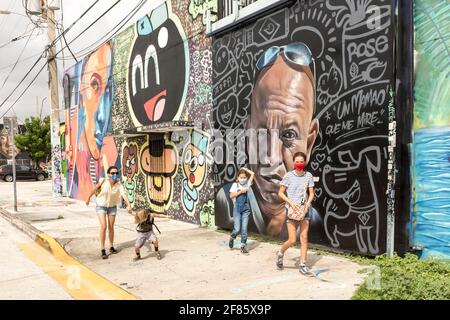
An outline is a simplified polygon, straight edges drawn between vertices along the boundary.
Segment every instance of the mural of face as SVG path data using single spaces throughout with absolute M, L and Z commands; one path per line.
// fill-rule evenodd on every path
M 163 4 L 150 14 L 137 21 L 136 28 L 137 36 L 134 43 L 129 60 L 128 83 L 128 94 L 130 109 L 134 124 L 138 126 L 159 122 L 176 120 L 179 115 L 180 107 L 183 103 L 186 95 L 188 78 L 187 68 L 188 64 L 188 50 L 183 29 L 175 22 L 177 18 L 169 15 L 167 4 Z
M 169 143 L 165 140 L 157 140 L 155 141 L 151 141 L 142 147 L 140 159 L 140 164 L 142 172 L 146 175 L 146 185 L 148 197 L 151 207 L 151 208 L 157 212 L 163 212 L 169 207 L 172 198 L 173 178 L 178 170 L 176 149 L 174 145 Z
M 122 155 L 122 163 L 123 173 L 126 177 L 128 183 L 131 183 L 138 170 L 138 159 L 137 157 L 138 149 L 136 144 L 131 144 L 124 147 Z
M 0 137 L 1 145 L 0 151 L 2 155 L 9 159 L 11 159 L 13 155 L 13 151 L 12 147 L 11 136 L 8 134 L 7 130 L 2 130 Z M 20 150 L 16 147 L 14 151 L 15 151 L 16 156 L 19 151 Z
M 83 68 L 81 79 L 80 90 L 81 104 L 84 109 L 84 131 L 90 153 L 94 159 L 98 159 L 100 155 L 100 150 L 103 143 L 103 139 L 108 129 L 110 122 L 110 113 L 112 97 L 112 84 L 110 77 L 112 62 L 112 49 L 110 43 L 106 43 L 86 58 Z
M 267 137 L 272 137 L 268 141 L 267 149 L 271 152 L 262 158 L 258 153 L 258 143 L 249 143 L 247 147 L 250 158 L 258 159 L 258 164 L 250 163 L 250 167 L 255 173 L 255 193 L 260 207 L 264 213 L 271 221 L 268 226 L 268 233 L 272 235 L 279 235 L 284 221 L 284 202 L 278 197 L 279 185 L 284 175 L 289 171 L 293 170 L 294 166 L 292 158 L 296 152 L 306 153 L 308 162 L 320 125 L 316 119 L 312 120 L 314 105 L 315 94 L 312 82 L 313 77 L 309 67 L 295 64 L 287 60 L 283 55 L 279 54 L 274 63 L 263 69 L 257 78 L 253 92 L 251 107 L 251 114 L 247 123 L 247 129 L 267 130 Z

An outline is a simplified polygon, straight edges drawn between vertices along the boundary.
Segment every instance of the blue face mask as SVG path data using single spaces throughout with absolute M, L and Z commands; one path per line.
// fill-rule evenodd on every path
M 115 181 L 118 181 L 119 179 L 119 175 L 117 174 L 113 174 L 112 176 L 111 174 L 111 179 Z

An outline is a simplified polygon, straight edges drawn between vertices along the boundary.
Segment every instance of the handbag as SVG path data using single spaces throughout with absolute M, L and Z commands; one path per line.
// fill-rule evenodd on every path
M 291 220 L 300 221 L 302 221 L 306 215 L 308 211 L 305 204 L 298 204 L 300 207 L 301 208 L 297 210 L 293 208 L 295 207 L 289 206 L 287 213 L 287 217 Z M 307 185 L 307 181 L 305 181 L 304 191 L 304 195 L 306 195 Z
M 302 207 L 298 210 L 294 209 L 293 207 L 289 207 L 288 210 L 288 218 L 291 220 L 299 221 L 303 220 L 308 210 L 306 210 L 306 205 L 299 205 Z

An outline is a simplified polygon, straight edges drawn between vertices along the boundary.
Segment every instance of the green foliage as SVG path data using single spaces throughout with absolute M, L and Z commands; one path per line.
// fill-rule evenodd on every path
M 421 260 L 414 254 L 407 253 L 404 258 L 395 255 L 390 258 L 385 255 L 378 256 L 373 259 L 363 258 L 352 258 L 357 262 L 374 265 L 380 268 L 380 288 L 376 290 L 368 288 L 367 281 L 359 288 L 352 299 L 359 300 L 425 300 L 450 299 L 450 263 L 446 261 L 440 261 L 431 259 Z
M 16 145 L 19 149 L 28 151 L 29 154 L 32 160 L 36 162 L 39 160 L 48 159 L 51 155 L 51 146 L 50 117 L 48 116 L 41 120 L 36 117 L 30 117 L 25 120 L 25 124 L 26 130 L 24 134 L 15 137 L 15 141 Z

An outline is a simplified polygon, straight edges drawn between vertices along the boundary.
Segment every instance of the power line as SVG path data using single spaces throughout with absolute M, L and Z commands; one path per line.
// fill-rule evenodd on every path
M 8 74 L 5 79 L 0 89 L 0 91 L 3 89 L 7 81 L 17 65 L 17 64 L 21 57 L 30 40 L 34 30 L 36 29 L 34 28 L 30 34 L 27 40 L 27 41 L 21 51 L 13 67 Z
M 48 63 L 48 60 L 41 68 L 29 84 L 22 92 L 18 98 L 15 101 L 0 117 L 1 118 L 16 104 L 25 93 L 42 71 Z M 85 32 L 90 28 L 104 16 L 114 7 L 122 0 L 118 0 L 102 14 L 87 27 L 83 31 L 78 34 L 78 36 L 73 39 L 68 43 L 70 44 L 78 38 Z M 25 76 L 8 97 L 0 104 L 0 109 L 4 105 L 9 98 L 15 91 L 28 75 L 37 64 L 41 57 L 35 62 L 35 63 Z M 97 0 L 94 4 L 87 9 L 89 10 L 100 0 Z M 72 24 L 69 28 L 65 30 L 66 32 L 75 24 Z M 63 48 L 55 54 L 55 56 L 63 50 Z M 50 46 L 55 44 L 56 39 Z M 83 17 L 86 13 L 86 10 L 82 15 Z

